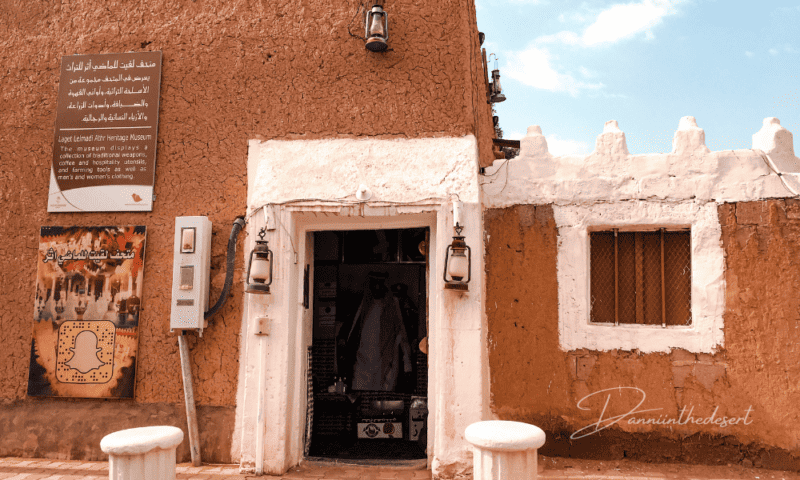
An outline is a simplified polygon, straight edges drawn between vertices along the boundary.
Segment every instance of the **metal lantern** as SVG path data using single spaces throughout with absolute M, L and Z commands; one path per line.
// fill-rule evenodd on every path
M 268 247 L 268 243 L 264 238 L 266 234 L 266 229 L 262 228 L 258 234 L 259 238 L 256 242 L 256 245 L 250 255 L 247 276 L 247 283 L 245 292 L 254 294 L 269 294 L 272 281 L 272 273 L 273 253 Z
M 502 87 L 500 81 L 500 75 L 498 65 L 498 59 L 495 53 L 491 53 L 490 58 L 494 55 L 494 68 L 492 71 L 491 76 L 492 80 L 490 84 L 490 94 L 489 103 L 499 103 L 505 101 L 506 97 L 502 93 Z
M 465 237 L 460 235 L 462 228 L 458 225 L 456 228 L 456 234 L 453 238 L 453 242 L 448 247 L 446 253 L 444 274 L 445 288 L 447 289 L 467 291 L 469 282 L 471 278 L 471 250 L 464 240 Z
M 378 52 L 386 50 L 388 46 L 387 42 L 388 38 L 388 15 L 383 9 L 381 3 L 376 3 L 371 10 L 366 11 L 365 18 L 365 34 L 366 42 L 365 47 L 371 51 Z
M 502 88 L 500 82 L 500 78 L 499 69 L 494 69 L 492 72 L 492 79 L 491 88 L 492 94 L 490 98 L 490 103 L 499 103 L 505 101 L 506 99 L 502 92 Z

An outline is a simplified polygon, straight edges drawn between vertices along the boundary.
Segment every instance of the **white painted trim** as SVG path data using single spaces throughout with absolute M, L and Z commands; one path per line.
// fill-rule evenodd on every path
M 559 317 L 560 347 L 566 351 L 584 348 L 593 350 L 636 349 L 644 353 L 657 352 L 668 352 L 673 348 L 682 348 L 692 352 L 710 353 L 724 344 L 723 315 L 725 303 L 724 254 L 721 243 L 721 231 L 715 202 L 701 204 L 690 202 L 672 204 L 656 202 L 633 201 L 585 206 L 554 206 L 554 215 L 559 234 L 557 265 L 559 290 Z M 692 326 L 688 327 L 669 327 L 637 325 L 603 325 L 590 323 L 590 269 L 589 232 L 600 228 L 615 227 L 691 227 L 691 250 L 692 285 L 691 295 Z
M 429 330 L 428 433 L 428 462 L 435 475 L 441 471 L 467 473 L 472 467 L 472 454 L 463 432 L 469 424 L 486 419 L 489 408 L 488 369 L 484 299 L 484 254 L 482 212 L 479 200 L 477 143 L 473 135 L 462 137 L 392 140 L 370 138 L 309 141 L 250 141 L 248 157 L 249 253 L 254 235 L 265 221 L 260 213 L 251 214 L 264 205 L 272 205 L 278 226 L 267 235 L 276 260 L 271 296 L 247 295 L 245 325 L 261 314 L 271 318 L 271 334 L 265 338 L 268 354 L 265 363 L 257 360 L 258 339 L 243 326 L 240 389 L 237 396 L 237 423 L 233 451 L 240 451 L 241 471 L 254 471 L 254 440 L 258 393 L 266 393 L 265 466 L 264 473 L 281 474 L 302 460 L 306 404 L 306 351 L 311 342 L 310 322 L 303 321 L 302 295 L 303 265 L 310 251 L 305 244 L 309 231 L 330 230 L 402 228 L 425 225 L 431 229 L 428 287 Z M 465 237 L 473 256 L 469 292 L 444 291 L 442 275 L 445 246 L 453 237 L 451 201 L 456 195 L 464 204 Z M 354 193 L 362 183 L 374 193 L 368 202 L 358 201 Z M 257 378 L 267 378 L 266 392 L 259 392 Z
M 389 213 L 390 207 L 378 208 L 374 207 L 366 209 L 373 215 L 360 216 L 318 215 L 313 212 L 294 212 L 298 236 L 306 237 L 309 232 L 334 231 L 420 228 L 429 228 L 430 232 L 429 252 L 434 252 L 434 255 L 429 255 L 428 276 L 426 280 L 428 300 L 428 326 L 438 323 L 433 317 L 432 301 L 434 286 L 437 282 L 431 276 L 435 274 L 434 265 L 437 255 L 437 214 L 441 207 L 416 207 L 416 213 L 397 216 L 386 216 L 379 213 Z M 312 342 L 311 322 L 304 322 L 297 326 L 303 331 L 297 336 L 304 339 L 303 348 L 305 352 Z M 302 405 L 300 421 L 297 426 L 290 426 L 290 430 L 305 432 L 305 424 L 307 401 L 301 401 Z M 431 427 L 434 415 L 429 413 L 428 445 L 435 445 L 435 429 Z M 305 263 L 300 262 L 301 267 L 306 264 L 313 264 L 313 248 L 309 250 L 310 258 L 305 258 Z M 428 448 L 428 466 L 430 466 L 433 456 L 433 448 Z M 299 438 L 300 455 L 298 461 L 302 458 L 303 437 Z M 302 368 L 302 378 L 307 378 L 307 368 Z M 430 394 L 431 372 L 429 368 L 429 392 Z M 432 400 L 429 395 L 429 409 L 433 410 L 431 406 Z

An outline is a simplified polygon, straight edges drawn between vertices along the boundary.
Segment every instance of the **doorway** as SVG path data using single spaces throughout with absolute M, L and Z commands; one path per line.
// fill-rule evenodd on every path
M 305 456 L 354 460 L 409 460 L 426 458 L 428 358 L 427 354 L 428 316 L 427 288 L 429 231 L 428 227 L 399 229 L 324 231 L 313 232 L 314 268 L 310 295 L 312 314 L 312 341 L 308 354 L 308 405 Z

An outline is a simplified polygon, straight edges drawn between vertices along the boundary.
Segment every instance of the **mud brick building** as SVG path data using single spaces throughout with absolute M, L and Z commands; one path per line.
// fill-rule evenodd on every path
M 203 461 L 238 463 L 243 471 L 281 473 L 307 458 L 420 460 L 440 478 L 453 478 L 471 471 L 471 452 L 462 432 L 472 422 L 493 418 L 521 420 L 539 425 L 549 436 L 543 452 L 554 455 L 727 463 L 749 461 L 759 465 L 798 469 L 800 455 L 797 354 L 800 205 L 795 177 L 774 172 L 800 172 L 790 133 L 768 118 L 748 150 L 708 152 L 703 132 L 691 118 L 681 120 L 671 154 L 630 155 L 617 123 L 608 123 L 589 157 L 552 157 L 538 127 L 530 128 L 516 159 L 495 161 L 491 108 L 474 4 L 469 0 L 383 2 L 389 19 L 388 51 L 365 50 L 363 4 L 317 0 L 298 2 L 249 0 L 154 2 L 29 2 L 0 6 L 0 167 L 2 214 L 0 314 L 0 456 L 102 459 L 99 442 L 106 433 L 147 424 L 187 425 L 176 332 L 170 332 L 176 216 L 206 216 L 213 223 L 210 299 L 220 296 L 226 272 L 226 240 L 236 217 L 245 216 L 229 299 L 200 336 L 188 335 Z M 147 230 L 132 399 L 92 399 L 29 395 L 32 326 L 39 296 L 35 288 L 42 226 L 143 225 Z M 64 55 L 161 51 L 162 63 L 153 209 L 148 212 L 48 213 L 47 203 L 60 72 Z M 392 361 L 381 388 L 359 388 L 358 355 L 376 351 L 366 339 L 370 319 L 394 316 L 396 350 L 377 352 Z M 246 293 L 248 259 L 262 228 L 273 254 L 270 295 Z M 446 271 L 451 262 L 455 219 L 470 250 L 467 290 Z M 369 281 L 383 284 L 396 314 L 370 314 Z M 188 439 L 178 450 L 181 461 L 189 458 Z

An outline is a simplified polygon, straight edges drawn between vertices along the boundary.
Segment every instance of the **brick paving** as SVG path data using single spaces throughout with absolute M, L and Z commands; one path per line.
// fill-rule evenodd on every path
M 648 464 L 624 461 L 610 462 L 540 457 L 540 478 L 547 480 L 668 480 L 676 479 L 687 480 L 800 480 L 800 474 L 796 473 L 731 466 L 706 466 L 675 464 Z M 279 480 L 431 480 L 430 470 L 420 470 L 374 466 L 367 467 L 310 463 L 293 468 L 281 476 L 266 476 L 258 477 L 252 474 L 241 474 L 237 465 L 205 465 L 201 467 L 193 467 L 189 464 L 179 464 L 177 470 L 177 478 L 184 480 L 233 480 L 248 479 Z M 15 458 L 0 458 L 0 480 L 37 480 L 108 479 L 108 462 L 61 461 Z

